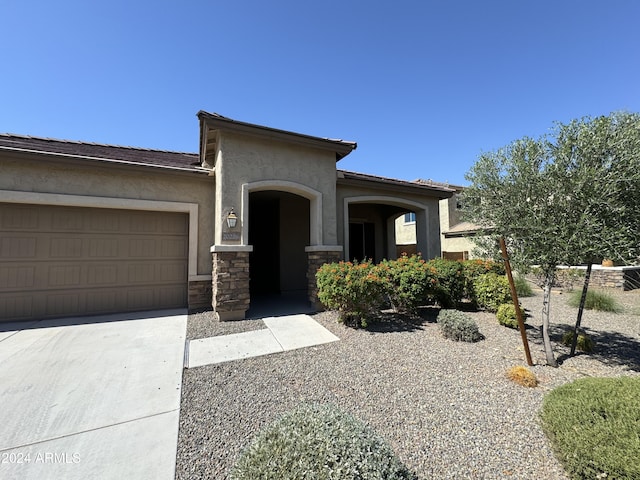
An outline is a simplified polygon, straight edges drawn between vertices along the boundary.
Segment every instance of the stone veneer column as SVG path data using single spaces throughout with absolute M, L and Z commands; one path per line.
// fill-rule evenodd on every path
M 249 254 L 252 250 L 252 246 L 237 246 L 215 245 L 211 248 L 213 265 L 212 272 L 212 306 L 218 321 L 239 320 L 244 319 L 250 303 L 249 280 Z
M 324 306 L 318 301 L 318 290 L 316 280 L 316 273 L 322 265 L 328 263 L 339 262 L 343 257 L 343 246 L 335 246 L 318 245 L 304 248 L 308 256 L 308 268 L 307 272 L 308 288 L 308 297 L 309 301 L 314 308 L 319 311 L 324 310 Z

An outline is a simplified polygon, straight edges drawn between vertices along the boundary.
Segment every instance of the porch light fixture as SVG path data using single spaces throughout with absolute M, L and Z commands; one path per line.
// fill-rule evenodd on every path
M 226 219 L 228 227 L 231 229 L 235 228 L 237 224 L 237 217 L 233 209 L 233 207 L 228 214 Z

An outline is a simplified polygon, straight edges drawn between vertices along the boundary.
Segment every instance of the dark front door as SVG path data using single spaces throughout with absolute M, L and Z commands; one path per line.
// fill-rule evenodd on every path
M 279 198 L 267 195 L 262 192 L 258 192 L 250 195 L 249 216 L 249 244 L 253 246 L 253 250 L 250 254 L 250 292 L 259 294 L 280 293 L 280 261 L 279 252 L 280 248 L 279 227 Z
M 368 222 L 361 222 L 357 223 L 349 223 L 349 252 L 350 260 L 356 260 L 361 261 L 366 258 L 371 260 L 375 259 L 375 227 L 374 223 Z

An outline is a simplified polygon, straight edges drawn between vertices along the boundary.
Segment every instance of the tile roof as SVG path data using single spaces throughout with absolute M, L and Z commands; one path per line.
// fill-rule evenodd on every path
M 148 149 L 135 147 L 110 145 L 76 141 L 55 139 L 11 134 L 0 134 L 0 150 L 5 150 L 29 153 L 49 154 L 63 157 L 133 164 L 155 167 L 201 172 L 198 154 Z
M 423 190 L 428 190 L 443 198 L 450 197 L 455 190 L 451 187 L 435 182 L 428 183 L 419 181 L 411 181 L 396 179 L 361 173 L 343 170 L 338 170 L 338 175 L 346 180 L 372 182 L 401 187 L 417 188 Z

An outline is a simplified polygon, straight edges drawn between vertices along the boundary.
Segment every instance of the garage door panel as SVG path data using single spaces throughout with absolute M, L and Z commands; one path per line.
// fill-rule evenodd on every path
M 25 289 L 33 288 L 35 285 L 35 267 L 29 266 L 10 265 L 0 267 L 0 290 Z
M 185 307 L 187 302 L 188 218 L 187 214 L 85 208 L 0 204 L 0 224 L 4 225 L 0 233 L 0 320 L 39 318 L 161 308 Z
M 13 235 L 9 236 L 3 236 L 0 240 L 0 259 L 9 261 L 13 259 L 35 259 L 37 255 L 37 237 L 30 235 Z
M 39 223 L 40 219 L 40 216 L 36 210 L 34 210 L 32 206 L 16 206 L 10 209 L 8 208 L 0 212 L 0 225 L 4 231 L 12 230 L 13 231 L 37 230 L 41 227 Z

